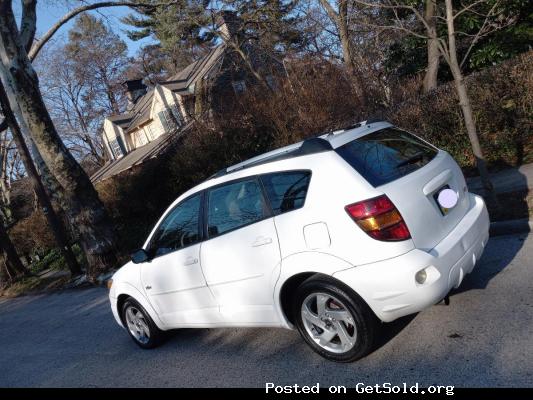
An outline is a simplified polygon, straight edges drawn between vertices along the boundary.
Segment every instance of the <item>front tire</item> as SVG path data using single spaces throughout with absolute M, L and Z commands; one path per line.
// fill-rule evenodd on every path
M 124 303 L 122 309 L 122 320 L 128 333 L 135 343 L 142 348 L 147 349 L 153 348 L 160 344 L 162 336 L 162 332 L 155 324 L 144 308 L 136 301 L 132 298 L 128 298 Z
M 312 277 L 305 281 L 298 287 L 293 306 L 293 314 L 296 325 L 301 335 L 308 345 L 316 352 L 327 359 L 338 362 L 351 362 L 362 358 L 372 350 L 377 326 L 377 319 L 366 303 L 354 292 L 343 284 L 328 277 Z

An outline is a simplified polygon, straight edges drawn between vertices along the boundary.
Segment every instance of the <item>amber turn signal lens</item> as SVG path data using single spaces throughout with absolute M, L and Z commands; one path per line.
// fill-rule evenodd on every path
M 107 288 L 110 289 L 111 289 L 113 282 L 112 278 L 111 280 L 110 278 L 108 281 L 107 279 L 106 285 L 107 283 Z
M 392 211 L 372 217 L 356 221 L 361 228 L 366 231 L 381 230 L 398 223 L 398 222 L 402 221 L 402 218 L 396 209 L 392 210 Z

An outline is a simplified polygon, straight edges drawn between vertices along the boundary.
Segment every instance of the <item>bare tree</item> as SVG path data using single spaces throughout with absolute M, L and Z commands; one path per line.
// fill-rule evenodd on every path
M 47 110 L 41 95 L 37 76 L 27 54 L 27 50 L 32 45 L 36 27 L 35 0 L 23 1 L 23 13 L 20 32 L 17 26 L 10 1 L 0 0 L 0 76 L 11 104 L 16 103 L 21 112 L 21 116 L 46 164 L 60 185 L 61 195 L 69 205 L 68 212 L 72 224 L 78 228 L 80 235 L 80 242 L 89 262 L 90 272 L 93 277 L 98 271 L 106 269 L 116 264 L 116 256 L 114 244 L 115 236 L 107 213 L 87 175 L 66 148 L 58 134 Z
M 15 20 L 11 0 L 0 0 L 0 78 L 6 91 L 9 103 L 24 132 L 29 134 L 36 162 L 42 172 L 49 170 L 51 174 L 46 173 L 42 175 L 50 186 L 54 185 L 54 195 L 67 211 L 71 224 L 77 228 L 81 245 L 85 253 L 89 266 L 88 276 L 93 280 L 98 272 L 116 265 L 115 235 L 108 215 L 87 175 L 62 142 L 47 110 L 40 91 L 37 75 L 31 63 L 40 50 L 64 24 L 83 12 L 104 7 L 123 6 L 139 7 L 143 2 L 114 1 L 100 2 L 78 7 L 63 16 L 39 41 L 35 42 L 36 24 L 36 0 L 22 0 L 22 16 L 19 29 Z M 159 4 L 143 4 L 148 7 Z M 170 1 L 161 5 L 174 3 Z
M 12 139 L 7 129 L 7 123 L 0 127 L 0 218 L 0 223 L 2 222 L 6 224 L 10 223 L 12 219 L 11 204 L 11 198 L 10 194 L 11 190 L 11 185 L 12 169 L 14 168 L 18 155 Z
M 41 87 L 43 91 L 43 96 L 55 125 L 68 149 L 80 160 L 88 155 L 96 164 L 103 165 L 104 161 L 103 144 L 98 130 L 101 126 L 102 118 L 97 118 L 101 113 L 97 110 L 92 98 L 86 98 L 86 92 L 90 88 L 84 78 L 78 75 L 64 53 L 63 48 L 56 48 L 43 59 L 41 54 L 38 65 Z
M 43 95 L 57 130 L 71 152 L 80 160 L 90 161 L 93 165 L 102 166 L 105 161 L 105 152 L 100 132 L 103 121 L 106 115 L 119 113 L 125 104 L 125 95 L 121 82 L 129 60 L 127 56 L 127 46 L 102 20 L 87 14 L 82 14 L 76 19 L 75 24 L 68 32 L 68 41 L 58 43 L 42 52 L 37 60 L 33 63 L 38 72 Z
M 438 44 L 437 27 L 437 22 L 436 20 L 438 11 L 437 8 L 437 0 L 425 0 L 425 8 L 424 19 L 428 38 L 427 41 L 427 67 L 423 83 L 424 92 L 428 93 L 432 90 L 436 89 L 438 80 L 438 75 L 440 59 L 440 53 Z
M 352 6 L 353 2 L 346 0 L 336 0 L 336 10 L 332 5 L 329 0 L 319 0 L 320 3 L 333 23 L 335 25 L 342 49 L 342 57 L 343 61 L 351 75 L 356 87 L 356 92 L 362 101 L 364 102 L 366 96 L 364 95 L 363 90 L 364 87 L 361 78 L 357 72 L 354 62 L 354 58 L 352 52 L 352 42 L 350 25 L 350 18 L 355 12 Z
M 81 273 L 81 269 L 76 259 L 68 242 L 68 237 L 65 229 L 53 208 L 36 168 L 31 158 L 30 152 L 25 142 L 24 138 L 14 114 L 11 109 L 7 95 L 2 84 L 0 82 L 0 107 L 4 116 L 6 124 L 9 128 L 13 136 L 13 140 L 16 145 L 24 165 L 25 170 L 30 180 L 35 193 L 49 224 L 61 252 L 72 275 L 76 275 Z
M 134 8 L 138 8 L 143 7 L 152 9 L 161 6 L 168 6 L 174 4 L 180 0 L 170 0 L 166 2 L 154 3 L 138 1 L 106 1 L 83 5 L 73 9 L 60 18 L 43 36 L 34 41 L 36 25 L 34 27 L 29 21 L 32 19 L 36 20 L 35 7 L 37 1 L 31 0 L 23 0 L 23 14 L 21 27 L 28 26 L 28 32 L 24 35 L 28 38 L 31 38 L 30 48 L 28 50 L 28 56 L 30 60 L 34 60 L 46 43 L 48 43 L 61 27 L 80 14 L 92 10 L 103 8 L 122 6 L 126 6 Z M 33 8 L 33 14 L 29 11 Z M 25 19 L 24 15 L 28 16 Z
M 479 140 L 470 100 L 464 78 L 462 67 L 474 45 L 482 38 L 513 23 L 513 19 L 504 19 L 500 13 L 501 0 L 478 0 L 465 4 L 461 3 L 459 9 L 455 9 L 452 0 L 445 0 L 445 17 L 437 19 L 443 21 L 443 26 L 446 36 L 437 38 L 437 45 L 439 52 L 450 68 L 454 79 L 454 83 L 465 125 L 480 176 L 490 201 L 497 205 L 498 203 L 495 195 Z M 426 33 L 433 29 L 417 6 L 408 1 L 386 0 L 372 1 L 352 0 L 361 5 L 373 9 L 386 9 L 392 13 L 391 21 L 378 26 L 374 23 L 367 23 L 370 26 L 401 31 L 428 41 L 436 38 Z M 455 20 L 464 13 L 475 13 L 476 17 L 483 16 L 484 21 L 476 34 L 467 35 L 470 43 L 461 62 L 459 58 L 456 40 L 457 33 L 455 27 Z M 415 19 L 424 26 L 426 34 L 415 31 L 405 24 L 405 18 L 400 18 L 399 12 L 408 13 Z
M 4 280 L 13 281 L 24 276 L 28 276 L 29 272 L 23 265 L 17 253 L 15 248 L 8 235 L 3 223 L 0 222 L 0 284 L 4 284 Z

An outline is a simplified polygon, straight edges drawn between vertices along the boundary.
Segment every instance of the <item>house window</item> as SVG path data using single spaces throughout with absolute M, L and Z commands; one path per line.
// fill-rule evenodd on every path
M 145 133 L 144 130 L 137 130 L 139 131 L 135 132 L 136 137 L 137 147 L 145 145 L 148 141 Z
M 233 81 L 232 83 L 234 90 L 237 94 L 243 93 L 246 89 L 246 85 L 243 79 L 238 81 Z
M 119 143 L 117 139 L 113 139 L 115 140 L 109 141 L 109 145 L 115 158 L 116 159 L 117 159 L 123 156 L 123 153 Z
M 174 103 L 169 107 L 158 113 L 159 118 L 164 128 L 167 133 L 172 131 L 180 127 L 183 123 L 180 111 L 178 105 Z
M 152 125 L 151 124 L 146 126 L 146 133 L 149 139 L 149 141 L 153 141 L 155 138 L 155 136 Z

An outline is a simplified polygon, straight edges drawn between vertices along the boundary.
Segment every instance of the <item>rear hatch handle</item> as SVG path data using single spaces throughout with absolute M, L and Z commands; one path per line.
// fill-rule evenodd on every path
M 446 184 L 450 181 L 453 175 L 451 169 L 446 169 L 438 175 L 429 181 L 423 188 L 423 192 L 426 196 L 434 192 Z

